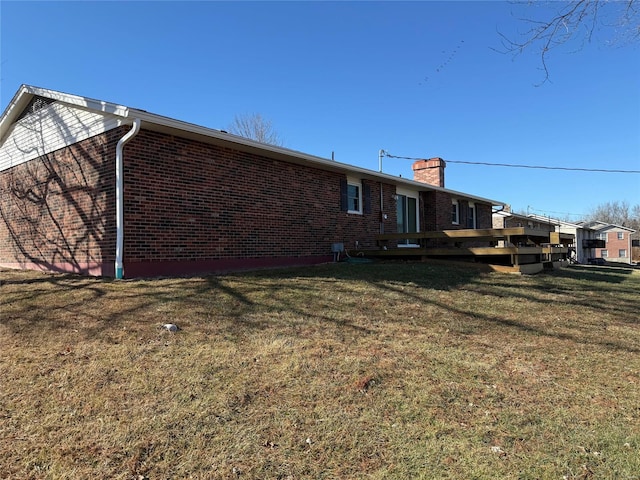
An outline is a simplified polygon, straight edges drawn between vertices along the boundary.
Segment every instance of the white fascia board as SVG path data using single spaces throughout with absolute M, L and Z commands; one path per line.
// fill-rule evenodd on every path
M 557 222 L 565 225 L 574 227 L 577 229 L 587 230 L 595 232 L 601 231 L 622 230 L 632 233 L 636 233 L 636 230 L 623 226 L 613 224 L 609 224 L 602 222 L 598 221 L 594 221 L 581 224 L 574 224 L 567 222 L 561 221 Z
M 495 215 L 499 215 L 499 216 L 516 218 L 526 220 L 531 219 L 531 217 L 529 216 L 516 213 L 512 212 L 508 212 L 503 210 L 501 211 L 494 212 Z
M 558 219 L 552 217 L 548 217 L 535 214 L 528 214 L 526 218 L 531 218 L 539 221 L 543 221 L 548 223 L 550 222 L 555 224 L 562 225 L 575 228 L 584 228 L 584 226 L 582 225 L 569 222 Z
M 27 85 L 22 85 L 18 90 L 3 112 L 0 121 L 0 145 L 4 140 L 5 136 L 9 133 L 10 126 L 14 123 L 13 119 L 18 116 L 27 105 L 31 98 L 27 91 Z
M 10 113 L 16 109 L 18 104 L 23 96 L 26 92 L 26 85 L 22 85 L 14 95 L 12 99 L 8 104 L 5 109 L 2 115 L 3 121 Z
M 619 225 L 611 224 L 611 228 L 613 229 L 624 230 L 628 232 L 635 233 L 635 230 L 628 227 L 623 226 Z
M 129 109 L 128 107 L 108 102 L 93 99 L 76 95 L 69 94 L 33 86 L 26 86 L 27 92 L 35 95 L 44 97 L 89 109 L 124 117 L 127 117 Z
M 593 230 L 603 231 L 605 230 L 609 231 L 610 230 L 622 230 L 630 232 L 635 234 L 635 230 L 628 227 L 623 226 L 614 224 L 609 224 L 604 222 L 598 221 L 593 221 L 586 224 L 587 227 Z
M 333 170 L 339 170 L 351 175 L 398 185 L 402 185 L 418 191 L 428 190 L 445 192 L 451 195 L 497 206 L 505 205 L 505 202 L 498 201 L 426 184 L 422 182 L 414 181 L 332 160 L 277 146 L 266 144 L 218 130 L 154 114 L 141 110 L 129 109 L 128 116 L 132 118 L 140 118 L 144 122 L 184 131 L 233 143 L 287 157 L 293 157 L 318 167 Z
M 39 96 L 62 102 L 89 110 L 112 114 L 124 118 L 128 117 L 129 108 L 124 106 L 80 96 L 68 94 L 56 91 L 23 84 L 18 90 L 11 101 L 7 106 L 0 119 L 0 143 L 4 140 L 15 120 L 27 106 L 34 96 Z
M 614 231 L 623 230 L 631 233 L 635 233 L 635 230 L 628 227 L 623 226 L 614 224 L 602 224 L 602 226 L 600 227 L 592 227 L 598 230 L 605 231 Z

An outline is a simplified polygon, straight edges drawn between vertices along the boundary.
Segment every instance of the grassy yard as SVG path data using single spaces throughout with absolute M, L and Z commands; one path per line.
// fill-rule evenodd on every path
M 449 479 L 640 479 L 640 272 L 596 267 L 571 268 L 533 276 L 516 276 L 424 263 L 377 263 L 356 265 L 346 264 L 195 278 L 118 281 L 0 270 L 0 477 L 11 479 L 183 479 Z M 160 328 L 163 323 L 176 323 L 181 329 L 174 334 Z

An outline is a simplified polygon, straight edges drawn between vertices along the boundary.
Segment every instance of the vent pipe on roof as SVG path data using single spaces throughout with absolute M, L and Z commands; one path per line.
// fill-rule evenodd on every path
M 123 184 L 123 149 L 126 143 L 134 137 L 140 131 L 141 120 L 137 118 L 133 120 L 132 129 L 123 136 L 118 142 L 116 148 L 116 240 L 115 279 L 123 279 L 123 251 L 124 229 L 123 217 L 124 213 Z
M 382 160 L 383 156 L 387 155 L 387 151 L 386 153 L 385 150 L 381 149 L 379 151 L 379 172 L 383 173 L 382 172 L 383 168 L 382 167 Z

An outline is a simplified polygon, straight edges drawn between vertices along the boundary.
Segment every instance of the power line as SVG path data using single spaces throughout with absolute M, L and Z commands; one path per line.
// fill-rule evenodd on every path
M 623 173 L 640 174 L 640 170 L 630 170 L 608 169 L 583 168 L 567 167 L 540 166 L 532 165 L 513 164 L 503 163 L 475 162 L 465 161 L 445 160 L 446 163 L 477 165 L 518 168 L 537 169 L 552 170 L 575 171 L 591 172 L 614 173 Z M 390 158 L 412 160 L 422 160 L 422 158 L 414 157 L 397 156 L 384 152 L 386 156 Z

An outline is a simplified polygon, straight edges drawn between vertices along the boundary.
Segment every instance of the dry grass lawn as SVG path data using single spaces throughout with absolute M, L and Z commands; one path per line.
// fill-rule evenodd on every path
M 640 471 L 640 271 L 594 267 L 573 268 L 532 276 L 515 276 L 426 263 L 377 263 L 357 265 L 345 264 L 194 278 L 117 281 L 28 272 L 0 271 L 0 477 L 8 479 L 308 479 L 494 479 L 639 479 Z M 172 334 L 159 326 L 175 322 L 181 329 Z

